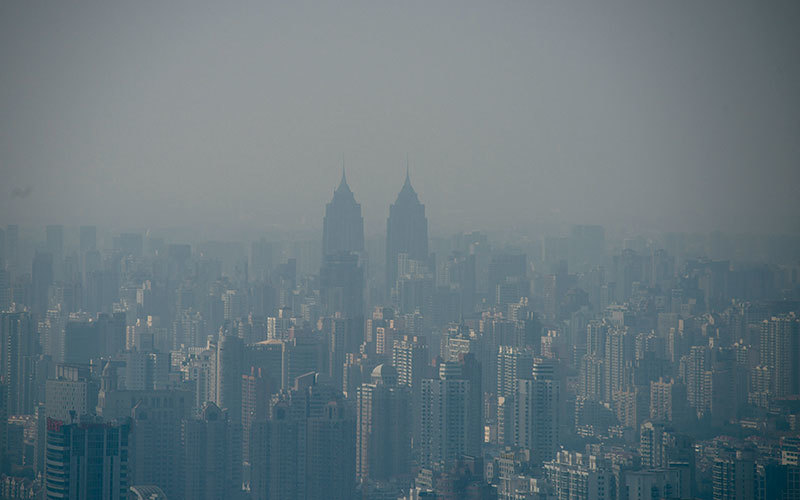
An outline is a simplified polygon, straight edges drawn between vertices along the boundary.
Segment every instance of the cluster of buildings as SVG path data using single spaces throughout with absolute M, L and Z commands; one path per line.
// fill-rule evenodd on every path
M 94 226 L 81 227 L 71 244 L 63 226 L 47 226 L 44 242 L 12 225 L 0 232 L 0 486 L 2 498 L 171 499 L 381 499 L 461 498 L 519 500 L 760 499 L 800 499 L 800 262 L 765 243 L 756 249 L 725 236 L 670 235 L 611 240 L 601 226 L 574 226 L 568 236 L 491 240 L 484 232 L 429 239 L 425 209 L 408 176 L 389 212 L 385 238 L 365 239 L 362 211 L 343 174 L 325 211 L 321 243 L 260 239 L 247 246 L 234 242 L 172 242 L 148 233 L 111 234 L 102 243 Z

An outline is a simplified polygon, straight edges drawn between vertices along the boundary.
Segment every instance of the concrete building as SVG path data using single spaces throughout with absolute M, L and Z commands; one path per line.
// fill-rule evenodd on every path
M 106 422 L 100 419 L 87 419 L 73 424 L 54 419 L 47 419 L 46 462 L 44 478 L 46 498 L 51 499 L 66 498 L 80 500 L 126 500 L 128 493 L 128 434 L 130 429 L 127 423 Z
M 562 451 L 557 453 L 555 458 L 544 463 L 544 471 L 553 492 L 554 498 L 558 500 L 603 500 L 613 498 L 613 474 L 596 456 Z
M 410 477 L 411 465 L 411 393 L 408 387 L 397 385 L 397 371 L 391 365 L 381 364 L 373 370 L 371 383 L 362 384 L 357 393 L 356 473 L 359 481 L 388 481 L 399 478 Z

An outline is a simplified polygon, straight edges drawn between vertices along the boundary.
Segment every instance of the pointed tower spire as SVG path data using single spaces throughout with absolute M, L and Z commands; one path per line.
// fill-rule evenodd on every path
M 405 183 L 403 184 L 410 186 L 410 170 L 409 163 L 408 154 L 407 152 L 406 158 L 407 162 L 406 160 L 407 165 Z
M 342 174 L 339 186 L 338 185 L 337 191 L 340 189 L 344 188 L 349 191 L 349 187 L 347 183 L 345 168 L 345 159 L 343 154 L 342 161 Z

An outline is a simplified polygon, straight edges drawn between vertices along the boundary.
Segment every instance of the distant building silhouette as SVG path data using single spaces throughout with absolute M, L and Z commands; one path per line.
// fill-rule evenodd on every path
M 390 208 L 390 213 L 387 223 L 386 258 L 386 289 L 388 298 L 391 290 L 395 285 L 398 275 L 398 258 L 401 254 L 405 254 L 409 260 L 428 261 L 428 233 L 427 220 L 425 216 L 425 206 L 420 202 L 417 194 L 411 185 L 409 173 L 407 172 L 404 185 L 400 191 L 395 202 Z
M 369 480 L 387 481 L 409 476 L 411 461 L 411 393 L 408 388 L 397 384 L 398 374 L 393 366 L 386 364 L 380 364 L 373 370 L 371 383 L 362 384 L 357 393 L 357 475 L 360 481 L 365 482 Z
M 0 375 L 8 389 L 6 405 L 9 415 L 24 414 L 33 414 L 34 393 L 35 361 L 40 351 L 36 326 L 33 316 L 27 312 L 0 314 L 0 352 L 2 356 L 0 360 Z
M 356 202 L 354 195 L 347 183 L 345 172 L 343 167 L 341 182 L 334 192 L 333 199 L 326 206 L 325 215 L 323 223 L 323 260 L 327 255 L 352 252 L 360 253 L 364 251 L 364 235 L 363 220 L 360 204 Z

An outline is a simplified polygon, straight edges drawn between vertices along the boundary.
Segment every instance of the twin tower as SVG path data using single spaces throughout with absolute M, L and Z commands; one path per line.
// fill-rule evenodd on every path
M 398 266 L 398 256 L 403 253 L 410 259 L 424 261 L 428 260 L 428 235 L 425 208 L 411 184 L 408 170 L 404 184 L 395 201 L 391 206 L 387 224 L 386 251 L 386 289 L 391 289 L 397 280 Z M 360 204 L 356 202 L 354 195 L 347 183 L 345 173 L 343 168 L 341 182 L 334 192 L 333 199 L 326 206 L 323 228 L 323 257 L 348 252 L 360 253 L 364 251 L 364 235 L 363 220 Z

